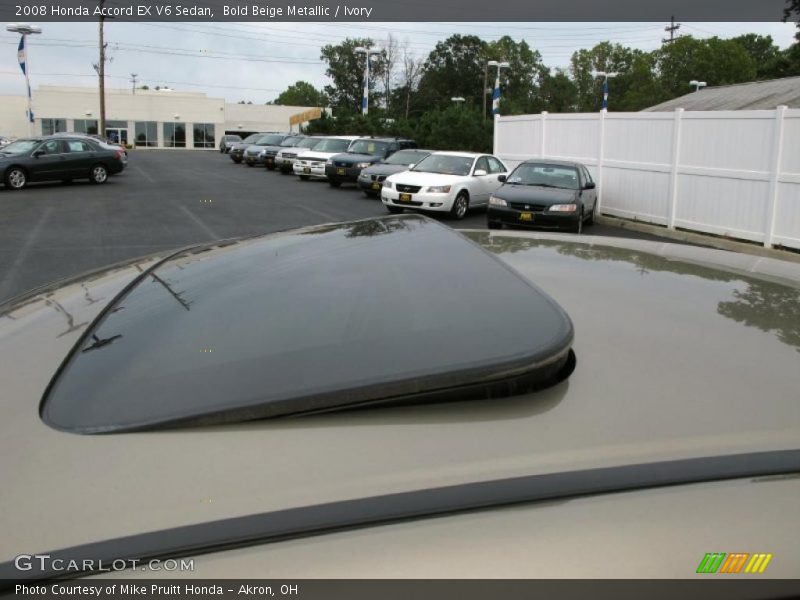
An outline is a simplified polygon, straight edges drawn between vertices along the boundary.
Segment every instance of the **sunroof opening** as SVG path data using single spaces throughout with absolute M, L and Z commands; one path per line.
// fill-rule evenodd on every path
M 500 260 L 455 231 L 423 216 L 405 215 L 302 229 L 210 247 L 207 252 L 184 252 L 154 267 L 111 303 L 72 350 L 45 393 L 40 408 L 42 419 L 54 428 L 79 433 L 106 433 L 202 424 L 224 423 L 376 405 L 496 397 L 544 387 L 567 377 L 574 367 L 573 326 L 567 314 L 555 301 Z

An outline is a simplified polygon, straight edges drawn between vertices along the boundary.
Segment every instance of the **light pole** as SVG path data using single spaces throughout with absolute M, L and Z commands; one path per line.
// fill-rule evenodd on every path
M 364 54 L 366 62 L 364 77 L 364 88 L 363 90 L 361 107 L 363 116 L 368 114 L 369 88 L 370 55 L 380 55 L 383 51 L 376 49 L 369 49 L 365 47 L 356 47 L 354 50 L 356 54 Z
M 602 103 L 601 110 L 608 110 L 608 102 L 609 90 L 608 79 L 616 77 L 620 74 L 616 72 L 594 71 L 593 74 L 596 77 L 603 77 L 603 98 Z
M 703 81 L 693 80 L 689 82 L 690 85 L 695 87 L 695 92 L 697 92 L 702 88 L 706 87 L 707 83 Z
M 458 106 L 462 105 L 465 101 L 465 99 L 466 98 L 458 96 L 460 97 L 451 97 L 451 101 L 453 102 Z
M 25 76 L 28 95 L 28 108 L 27 115 L 29 126 L 29 134 L 33 136 L 34 115 L 32 111 L 32 99 L 29 72 L 30 72 L 29 63 L 27 56 L 27 50 L 26 39 L 28 35 L 41 34 L 42 30 L 38 27 L 20 23 L 6 25 L 7 31 L 21 34 L 20 42 L 18 48 L 18 60 L 22 71 Z
M 499 61 L 491 60 L 486 63 L 484 75 L 484 96 L 482 96 L 484 100 L 484 121 L 486 117 L 486 108 L 485 95 L 489 89 L 487 85 L 488 73 L 488 67 L 492 66 L 497 68 L 497 75 L 492 94 L 493 102 L 492 114 L 499 114 L 500 86 L 500 72 L 502 68 L 510 68 L 510 63 L 506 61 Z

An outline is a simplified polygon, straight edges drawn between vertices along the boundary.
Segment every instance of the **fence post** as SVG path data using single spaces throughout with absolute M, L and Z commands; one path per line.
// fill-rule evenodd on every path
M 541 118 L 541 135 L 540 158 L 544 159 L 546 155 L 546 123 L 547 119 L 548 111 L 542 111 L 540 116 Z
M 784 135 L 785 114 L 787 110 L 787 106 L 781 105 L 776 108 L 775 115 L 775 121 L 773 133 L 773 143 L 771 173 L 769 183 L 769 192 L 767 200 L 767 209 L 765 223 L 765 231 L 764 246 L 768 248 L 772 246 L 776 216 L 776 212 L 779 193 L 779 178 L 781 170 L 783 141 Z
M 680 157 L 680 150 L 683 112 L 684 108 L 676 108 L 674 114 L 672 142 L 671 163 L 668 204 L 667 209 L 667 226 L 670 230 L 675 228 L 675 223 L 678 192 L 678 177 Z
M 596 203 L 597 205 L 596 214 L 600 215 L 602 210 L 602 204 L 604 192 L 603 177 L 604 149 L 605 127 L 605 121 L 607 109 L 600 109 L 598 125 L 598 151 L 596 180 L 597 190 L 597 198 Z

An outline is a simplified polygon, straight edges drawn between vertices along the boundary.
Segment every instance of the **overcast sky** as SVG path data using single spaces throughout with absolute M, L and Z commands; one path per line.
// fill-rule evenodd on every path
M 424 58 L 437 42 L 455 33 L 474 34 L 491 41 L 507 34 L 517 40 L 524 39 L 542 54 L 544 63 L 551 67 L 566 67 L 573 52 L 605 40 L 650 51 L 660 45 L 666 23 L 457 23 L 365 23 L 361 24 L 235 23 L 106 23 L 106 33 L 111 61 L 106 70 L 109 87 L 130 87 L 131 72 L 138 74 L 137 84 L 168 86 L 176 90 L 199 91 L 234 102 L 241 100 L 263 103 L 271 99 L 295 81 L 306 80 L 320 88 L 327 83 L 324 64 L 319 59 L 320 49 L 324 44 L 340 42 L 347 37 L 372 37 L 380 45 L 390 32 L 416 56 Z M 42 23 L 43 33 L 30 39 L 29 54 L 33 87 L 43 84 L 94 86 L 97 80 L 92 66 L 97 60 L 97 23 Z M 793 42 L 795 24 L 769 23 L 684 23 L 678 33 L 704 37 L 715 35 L 726 38 L 749 32 L 771 35 L 779 46 L 786 47 Z M 4 22 L 0 39 L 0 94 L 24 94 L 25 90 L 16 55 L 17 35 L 6 32 Z

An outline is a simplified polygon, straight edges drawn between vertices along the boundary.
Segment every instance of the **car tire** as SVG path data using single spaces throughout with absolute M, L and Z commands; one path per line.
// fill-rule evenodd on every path
M 488 220 L 487 225 L 488 229 L 493 229 L 498 230 L 503 228 L 503 224 L 501 222 Z
M 308 181 L 310 178 L 309 176 L 305 175 L 299 175 L 300 180 L 304 181 Z
M 577 223 L 572 227 L 572 232 L 577 234 L 581 234 L 582 232 L 584 217 L 584 212 L 582 207 Z
M 240 159 L 232 158 L 232 159 L 235 164 L 239 164 L 243 161 Z
M 13 167 L 7 171 L 5 177 L 5 184 L 8 189 L 15 190 L 20 190 L 27 186 L 27 172 L 22 167 Z
M 402 207 L 398 207 L 389 205 L 386 205 L 386 208 L 389 213 L 396 214 L 402 213 L 404 209 Z
M 469 198 L 466 192 L 463 191 L 458 193 L 453 203 L 450 213 L 451 217 L 456 220 L 462 220 L 467 214 L 469 210 Z
M 265 165 L 266 169 L 271 170 L 269 171 L 273 171 L 275 170 L 275 166 L 273 165 Z
M 109 175 L 107 167 L 103 164 L 97 163 L 90 170 L 89 178 L 92 184 L 103 184 L 107 182 Z
M 331 187 L 338 188 L 341 186 L 341 182 L 339 181 L 329 180 L 328 182 Z

